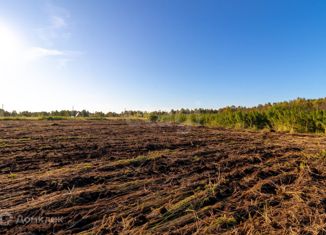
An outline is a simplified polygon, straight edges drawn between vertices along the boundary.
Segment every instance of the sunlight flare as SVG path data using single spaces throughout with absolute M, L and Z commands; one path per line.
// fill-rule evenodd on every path
M 8 26 L 3 23 L 0 22 L 0 66 L 6 66 L 14 64 L 19 61 L 22 56 L 23 50 L 23 45 L 22 41 L 18 35 Z

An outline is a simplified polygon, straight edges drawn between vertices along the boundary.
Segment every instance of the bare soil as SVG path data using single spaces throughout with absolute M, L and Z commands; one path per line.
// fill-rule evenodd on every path
M 326 234 L 326 153 L 326 136 L 233 130 L 217 128 L 191 127 L 167 124 L 117 120 L 83 121 L 0 121 L 0 234 L 199 234 Z

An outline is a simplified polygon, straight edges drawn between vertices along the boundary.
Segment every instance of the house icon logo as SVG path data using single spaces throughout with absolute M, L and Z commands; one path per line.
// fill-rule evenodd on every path
M 0 226 L 8 226 L 13 219 L 13 215 L 10 213 L 6 212 L 4 213 L 0 213 Z

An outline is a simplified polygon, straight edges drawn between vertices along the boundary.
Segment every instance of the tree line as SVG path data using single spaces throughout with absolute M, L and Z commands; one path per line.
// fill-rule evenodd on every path
M 61 117 L 66 118 L 70 117 L 97 118 L 108 118 L 112 117 L 121 118 L 138 118 L 147 119 L 154 122 L 169 122 L 209 126 L 236 128 L 265 129 L 278 131 L 295 132 L 326 133 L 326 98 L 316 99 L 310 99 L 298 98 L 294 100 L 286 102 L 270 103 L 249 108 L 245 107 L 241 107 L 231 106 L 219 109 L 188 109 L 172 110 L 168 112 L 164 111 L 147 112 L 139 111 L 124 111 L 120 113 L 112 112 L 105 113 L 101 112 L 90 112 L 86 110 L 76 111 L 66 110 L 47 112 L 31 112 L 27 111 L 19 112 L 14 111 L 10 112 L 0 109 L 0 116 L 17 118 L 22 117 L 27 117 L 48 118 L 48 119 Z
M 153 121 L 164 121 L 197 125 L 236 128 L 265 129 L 277 131 L 296 132 L 326 133 L 326 98 L 318 99 L 309 99 L 299 98 L 288 102 L 270 103 L 264 105 L 260 105 L 251 108 L 231 106 L 216 110 L 199 109 L 193 110 L 183 109 L 163 114 L 155 113 L 151 113 L 150 118 Z
M 45 111 L 39 112 L 22 111 L 22 112 L 13 111 L 11 112 L 1 109 L 0 110 L 0 117 L 18 117 L 16 118 L 23 117 L 27 117 L 25 118 L 31 117 L 40 118 L 45 117 L 43 118 L 50 117 L 86 117 L 84 118 L 91 117 L 103 117 L 101 118 L 110 117 L 138 117 L 143 118 L 148 117 L 149 113 L 148 112 L 136 111 L 124 111 L 120 113 L 114 112 L 109 112 L 105 113 L 100 111 L 98 112 L 92 112 L 85 110 L 78 111 L 76 110 L 66 110 L 46 112 Z

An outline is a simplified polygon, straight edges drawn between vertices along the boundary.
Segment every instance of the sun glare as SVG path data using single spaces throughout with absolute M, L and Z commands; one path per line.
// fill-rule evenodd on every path
M 22 52 L 22 44 L 17 34 L 14 33 L 9 27 L 4 24 L 0 22 L 0 66 L 3 66 L 10 65 L 18 61 L 21 56 L 23 56 L 19 54 Z

